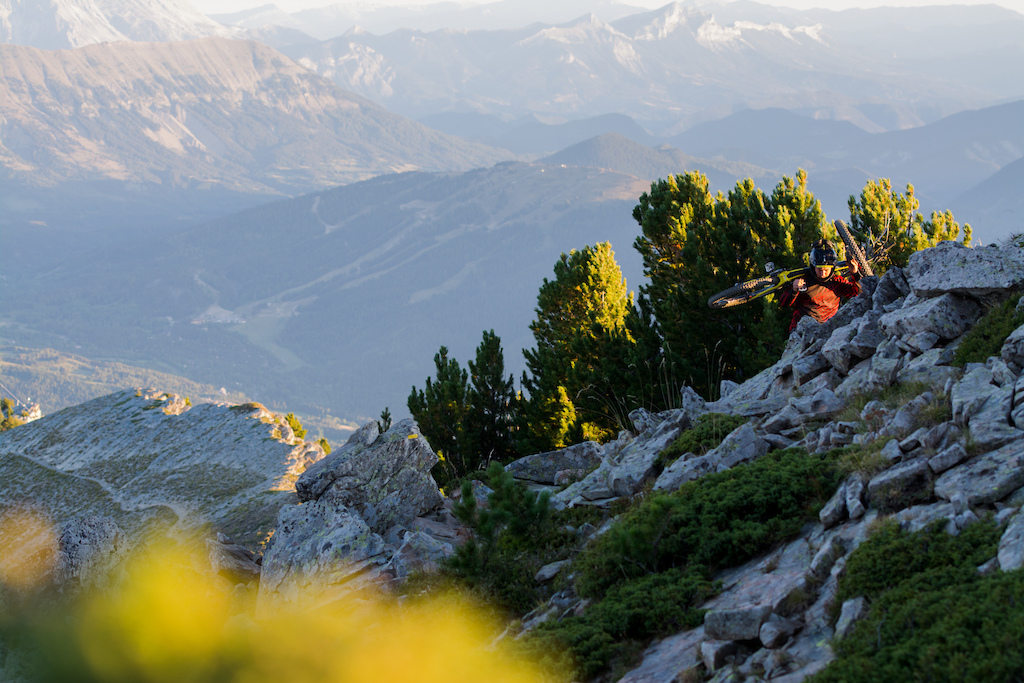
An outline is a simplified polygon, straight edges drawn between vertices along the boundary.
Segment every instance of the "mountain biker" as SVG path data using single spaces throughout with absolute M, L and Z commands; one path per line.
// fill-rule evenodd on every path
M 812 244 L 808 259 L 812 268 L 810 284 L 803 278 L 798 278 L 792 282 L 792 288 L 784 291 L 780 297 L 780 305 L 795 308 L 789 330 L 793 331 L 802 317 L 809 316 L 822 324 L 836 314 L 840 303 L 840 298 L 849 298 L 860 294 L 859 281 L 861 277 L 856 261 L 852 259 L 849 264 L 852 280 L 835 274 L 838 258 L 833 244 L 823 238 Z

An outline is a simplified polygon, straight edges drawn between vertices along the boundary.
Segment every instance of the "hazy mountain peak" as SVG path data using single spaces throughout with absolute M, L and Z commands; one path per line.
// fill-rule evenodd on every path
M 91 44 L 118 41 L 172 41 L 214 36 L 230 36 L 237 34 L 237 29 L 225 27 L 200 13 L 186 0 L 50 0 L 44 3 L 37 0 L 0 0 L 0 42 L 28 45 L 45 49 L 73 48 Z
M 673 3 L 661 9 L 655 19 L 635 32 L 635 40 L 651 41 L 664 39 L 676 31 L 688 25 L 694 17 L 703 22 L 709 16 L 700 9 L 684 5 L 680 3 Z
M 591 13 L 583 16 L 573 22 L 559 26 L 542 28 L 538 32 L 518 43 L 524 45 L 545 41 L 566 44 L 578 44 L 610 38 L 618 38 L 628 40 L 627 36 L 623 34 Z

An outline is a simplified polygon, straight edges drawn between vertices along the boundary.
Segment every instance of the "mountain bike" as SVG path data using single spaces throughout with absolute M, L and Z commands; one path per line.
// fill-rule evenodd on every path
M 767 275 L 742 282 L 709 297 L 708 306 L 714 309 L 722 309 L 742 304 L 780 290 L 798 278 L 811 279 L 813 270 L 808 266 L 792 269 L 775 269 L 774 264 L 770 262 L 766 264 Z M 862 276 L 870 276 L 874 274 L 862 248 L 855 241 L 849 229 L 843 221 L 837 219 L 834 224 L 845 246 L 848 260 L 837 264 L 836 273 L 843 274 L 849 272 L 851 261 L 855 261 Z

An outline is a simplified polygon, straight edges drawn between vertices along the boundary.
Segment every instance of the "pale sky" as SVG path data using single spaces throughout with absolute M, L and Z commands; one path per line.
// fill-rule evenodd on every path
M 205 14 L 227 13 L 272 4 L 285 11 L 292 12 L 304 9 L 339 4 L 353 4 L 367 6 L 412 6 L 436 3 L 440 0 L 190 0 L 191 4 Z M 856 7 L 903 6 L 996 4 L 1024 14 L 1024 0 L 761 0 L 757 0 L 765 4 L 803 9 L 821 7 L 838 10 Z M 624 3 L 653 9 L 668 4 L 670 0 L 620 0 Z M 464 0 L 455 0 L 460 4 L 488 4 L 484 2 L 471 2 Z

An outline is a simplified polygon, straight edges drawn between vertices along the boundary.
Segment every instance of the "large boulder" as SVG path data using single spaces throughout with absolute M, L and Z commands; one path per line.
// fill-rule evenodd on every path
M 1024 441 L 1014 441 L 996 450 L 973 458 L 946 471 L 936 480 L 934 489 L 936 496 L 950 501 L 955 494 L 962 493 L 970 506 L 989 504 L 1002 500 L 1012 492 L 1024 486 Z
M 264 556 L 257 605 L 257 615 L 270 616 L 280 608 L 309 609 L 340 600 L 375 587 L 383 578 L 383 568 L 392 558 L 392 552 L 379 534 L 374 533 L 358 514 L 351 510 L 337 497 L 327 494 L 316 501 L 283 507 L 279 513 L 274 534 Z
M 70 520 L 62 525 L 59 532 L 58 552 L 53 575 L 55 586 L 60 593 L 71 596 L 90 590 L 105 590 L 117 586 L 124 577 L 124 565 L 130 551 L 130 545 L 126 535 L 113 520 L 94 516 Z
M 516 460 L 506 465 L 505 469 L 517 479 L 552 485 L 556 484 L 556 477 L 559 473 L 572 472 L 577 474 L 576 478 L 580 479 L 598 466 L 602 458 L 602 449 L 599 443 L 588 441 L 561 449 L 544 453 L 530 455 Z
M 1020 289 L 1024 282 L 1024 249 L 1016 247 L 1000 247 L 993 245 L 981 248 L 968 248 L 956 242 L 943 242 L 933 248 L 919 251 L 911 255 L 905 272 L 907 280 L 914 293 L 922 297 L 935 297 L 950 293 L 971 297 L 975 299 L 1004 298 L 1008 291 Z
M 386 433 L 369 440 L 373 430 L 368 424 L 364 438 L 354 443 L 351 438 L 345 446 L 308 469 L 295 485 L 301 501 L 319 500 L 325 496 L 356 511 L 376 533 L 383 534 L 396 525 L 407 525 L 415 518 L 442 505 L 442 496 L 429 471 L 439 460 L 410 418 L 395 423 Z
M 930 299 L 926 299 L 885 314 L 879 320 L 880 329 L 888 336 L 907 337 L 924 332 L 934 333 L 940 340 L 954 340 L 974 324 L 982 314 L 981 307 L 977 300 L 951 293 L 947 293 Z

